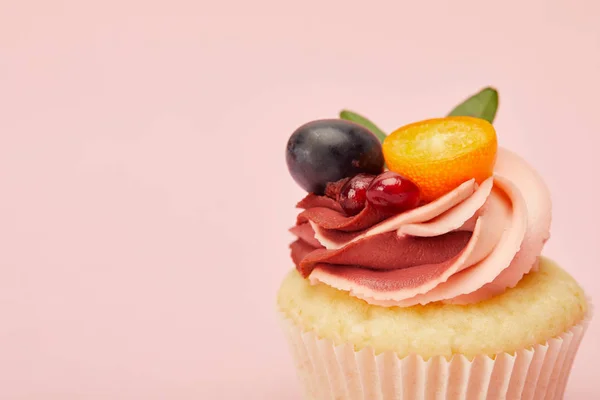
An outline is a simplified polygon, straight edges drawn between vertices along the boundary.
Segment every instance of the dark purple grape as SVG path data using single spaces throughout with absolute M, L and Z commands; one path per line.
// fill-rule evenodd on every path
M 319 195 L 323 194 L 327 183 L 334 182 L 347 177 L 352 177 L 360 173 L 376 175 L 383 171 L 384 160 L 381 144 L 377 137 L 367 129 L 357 124 L 342 119 L 315 120 L 298 128 L 289 139 L 287 146 L 286 159 L 289 171 L 296 182 L 305 190 Z

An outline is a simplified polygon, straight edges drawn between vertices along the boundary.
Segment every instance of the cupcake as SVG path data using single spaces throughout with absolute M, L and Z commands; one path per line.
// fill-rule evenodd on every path
M 583 290 L 567 272 L 540 253 L 550 234 L 551 204 L 549 191 L 538 173 L 521 157 L 498 146 L 492 117 L 455 116 L 432 119 L 407 125 L 386 136 L 370 122 L 354 114 L 354 118 L 313 121 L 295 130 L 287 145 L 287 163 L 294 180 L 309 193 L 298 203 L 299 213 L 292 231 L 296 239 L 291 245 L 291 257 L 295 266 L 283 281 L 277 297 L 278 309 L 307 399 L 562 399 L 569 373 L 591 313 Z

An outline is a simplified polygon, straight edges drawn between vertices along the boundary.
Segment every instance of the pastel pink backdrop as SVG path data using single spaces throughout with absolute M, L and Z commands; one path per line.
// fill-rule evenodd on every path
M 305 120 L 334 116 L 342 106 L 361 111 L 388 131 L 411 121 L 444 114 L 463 97 L 490 83 L 499 88 L 502 102 L 496 125 L 501 144 L 527 157 L 545 176 L 554 196 L 553 236 L 545 253 L 561 262 L 593 294 L 600 292 L 598 212 L 600 53 L 600 3 L 593 0 L 401 2 L 378 3 L 310 0 L 293 3 L 270 0 L 248 2 L 158 1 L 80 2 L 2 1 L 0 20 L 0 399 L 300 399 L 292 364 L 274 316 L 275 291 L 289 267 L 287 229 L 295 217 L 294 203 L 303 194 L 288 177 L 284 162 L 284 148 L 288 135 Z M 568 390 L 568 399 L 600 399 L 598 376 L 600 321 L 597 317 L 583 344 Z

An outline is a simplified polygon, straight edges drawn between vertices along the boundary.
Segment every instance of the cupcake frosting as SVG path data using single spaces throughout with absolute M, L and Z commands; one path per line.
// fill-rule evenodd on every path
M 291 232 L 298 238 L 291 246 L 293 260 L 299 272 L 313 283 L 321 283 L 345 291 L 374 305 L 391 306 L 409 306 L 437 301 L 460 304 L 472 303 L 486 299 L 516 285 L 525 274 L 537 267 L 537 259 L 549 235 L 551 215 L 551 203 L 548 189 L 538 174 L 523 159 L 505 149 L 499 149 L 492 177 L 478 184 L 473 180 L 466 181 L 448 193 L 425 205 L 396 215 L 385 214 L 369 205 L 356 216 L 347 217 L 337 202 L 327 197 L 310 194 L 297 205 L 302 209 Z

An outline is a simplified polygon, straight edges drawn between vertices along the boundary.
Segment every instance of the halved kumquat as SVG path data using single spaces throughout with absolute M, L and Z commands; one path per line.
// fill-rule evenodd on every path
M 466 181 L 474 178 L 479 184 L 492 175 L 497 153 L 497 139 L 494 127 L 488 122 L 482 119 L 470 117 L 447 117 L 422 121 L 402 127 L 390 134 L 383 143 L 383 153 L 389 169 L 408 178 L 420 187 L 422 200 L 428 202 L 433 201 Z

